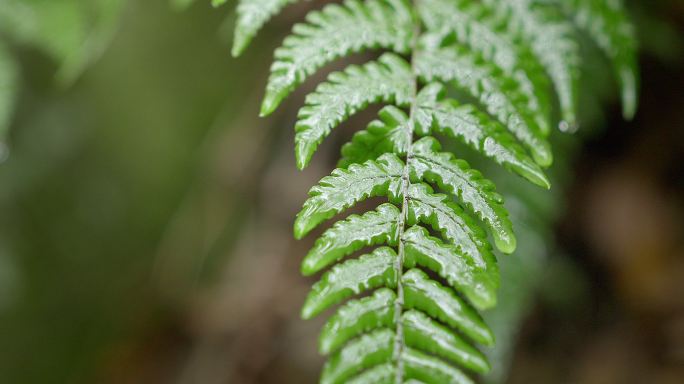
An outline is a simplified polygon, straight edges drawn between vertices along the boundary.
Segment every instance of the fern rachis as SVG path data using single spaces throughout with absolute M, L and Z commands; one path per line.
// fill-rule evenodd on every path
M 302 274 L 311 275 L 327 269 L 308 295 L 301 314 L 308 319 L 349 298 L 327 322 L 320 336 L 320 352 L 332 355 L 323 370 L 321 383 L 473 382 L 458 367 L 482 374 L 490 367 L 485 357 L 473 344 L 493 345 L 495 337 L 477 312 L 494 306 L 499 282 L 498 266 L 487 233 L 498 251 L 511 254 L 517 246 L 511 221 L 494 184 L 453 154 L 442 151 L 434 132 L 456 140 L 538 186 L 550 187 L 542 168 L 551 165 L 552 155 L 548 138 L 552 105 L 551 83 L 558 97 L 562 128 L 575 125 L 579 57 L 572 24 L 561 12 L 582 11 L 576 25 L 589 31 L 613 61 L 621 79 L 626 116 L 633 114 L 636 71 L 630 30 L 619 6 L 591 6 L 593 0 L 576 0 L 560 7 L 551 0 L 487 0 L 480 2 L 465 0 L 348 0 L 308 13 L 305 23 L 298 24 L 276 52 L 261 112 L 266 115 L 308 77 L 329 62 L 351 53 L 374 49 L 389 50 L 374 61 L 333 73 L 307 97 L 295 125 L 295 157 L 300 170 L 308 165 L 318 146 L 335 127 L 373 102 L 387 104 L 376 119 L 344 145 L 339 167 L 313 187 L 295 222 L 295 237 L 301 238 L 323 222 L 373 195 L 388 199 L 375 210 L 338 221 L 318 238 L 302 264 Z M 239 54 L 267 19 L 295 0 L 240 0 L 234 54 Z M 450 89 L 469 95 L 478 104 L 463 104 L 448 97 Z M 345 257 L 372 246 L 380 246 L 357 258 L 341 261 Z

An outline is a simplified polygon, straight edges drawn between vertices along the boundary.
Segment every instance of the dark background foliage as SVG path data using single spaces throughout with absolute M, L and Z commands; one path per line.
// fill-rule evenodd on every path
M 334 166 L 339 146 L 369 114 L 349 122 L 323 148 L 308 171 L 296 172 L 292 153 L 292 121 L 308 84 L 273 117 L 256 118 L 272 51 L 292 23 L 303 15 L 310 3 L 290 8 L 270 25 L 241 59 L 229 57 L 231 7 L 214 10 L 202 1 L 183 12 L 174 12 L 165 0 L 127 2 L 116 34 L 102 57 L 67 88 L 55 84 L 56 63 L 37 48 L 15 44 L 23 81 L 8 140 L 10 155 L 0 166 L 0 383 L 314 383 L 322 360 L 314 349 L 320 321 L 301 322 L 297 313 L 312 280 L 298 276 L 298 265 L 311 240 L 293 241 L 291 223 L 310 186 Z M 535 193 L 556 195 L 558 213 L 555 222 L 543 225 L 548 254 L 533 271 L 539 287 L 526 304 L 512 356 L 509 383 L 684 383 L 684 76 L 684 5 L 678 0 L 646 1 L 629 2 L 641 37 L 642 92 L 636 120 L 624 123 L 603 60 L 588 48 L 582 126 L 554 191 Z M 522 289 L 520 281 L 502 282 L 507 295 Z

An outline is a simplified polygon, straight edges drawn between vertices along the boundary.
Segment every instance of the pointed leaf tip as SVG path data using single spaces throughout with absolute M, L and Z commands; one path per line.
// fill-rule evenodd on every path
M 535 162 L 540 166 L 546 168 L 552 165 L 553 161 L 553 155 L 549 143 L 543 143 L 540 147 L 533 150 L 532 156 Z
M 545 174 L 543 173 L 536 173 L 528 176 L 527 179 L 532 182 L 536 185 L 543 188 L 547 190 L 551 189 L 551 184 L 549 180 Z
M 274 91 L 268 88 L 267 88 L 261 105 L 260 112 L 260 117 L 264 117 L 269 115 L 275 111 L 284 97 L 284 93 L 282 92 Z
M 231 50 L 231 55 L 234 59 L 235 58 L 239 57 L 242 52 L 243 51 L 236 46 L 237 45 L 233 45 L 232 49 Z
M 517 246 L 517 241 L 513 233 L 505 233 L 493 232 L 496 247 L 504 254 L 512 254 L 515 250 Z
M 296 240 L 300 240 L 307 234 L 310 229 L 311 228 L 307 228 L 307 223 L 303 221 L 300 217 L 297 217 L 294 224 L 294 228 L 293 230 L 294 236 Z
M 317 147 L 310 142 L 296 140 L 295 147 L 295 154 L 297 169 L 302 170 L 307 167 L 316 148 Z
M 306 258 L 302 261 L 302 262 L 300 270 L 302 275 L 305 276 L 310 276 L 316 273 L 320 269 L 317 265 L 317 261 L 312 259 Z

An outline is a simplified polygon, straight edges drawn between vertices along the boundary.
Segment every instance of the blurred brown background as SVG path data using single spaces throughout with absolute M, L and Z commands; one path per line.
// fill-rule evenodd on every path
M 7 142 L 11 154 L 0 166 L 0 383 L 168 383 L 189 384 L 314 383 L 323 360 L 316 352 L 316 337 L 323 320 L 300 321 L 299 308 L 313 280 L 299 276 L 299 262 L 315 237 L 296 242 L 291 235 L 292 221 L 311 186 L 334 167 L 340 145 L 376 111 L 372 110 L 345 123 L 321 149 L 306 172 L 295 170 L 292 150 L 294 117 L 304 95 L 331 70 L 374 56 L 360 55 L 326 68 L 287 101 L 275 116 L 259 120 L 258 108 L 273 51 L 292 24 L 314 5 L 306 2 L 290 8 L 267 27 L 243 57 L 234 60 L 228 55 L 233 5 L 216 10 L 201 1 L 180 13 L 163 0 L 125 1 L 106 50 L 67 87 L 54 80 L 61 64 L 39 47 L 6 37 L 20 65 L 21 86 Z M 623 122 L 607 62 L 588 44 L 583 44 L 586 54 L 581 130 L 574 136 L 555 134 L 559 159 L 553 170 L 553 191 L 528 191 L 504 174 L 486 172 L 506 195 L 521 241 L 517 254 L 502 260 L 502 307 L 488 315 L 499 335 L 498 365 L 486 382 L 607 384 L 684 383 L 684 20 L 684 3 L 677 0 L 629 1 L 642 44 L 640 109 L 634 122 Z

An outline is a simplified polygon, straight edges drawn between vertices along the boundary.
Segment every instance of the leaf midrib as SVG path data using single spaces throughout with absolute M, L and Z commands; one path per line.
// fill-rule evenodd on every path
M 413 145 L 415 125 L 415 118 L 418 107 L 418 77 L 415 65 L 418 40 L 421 30 L 421 22 L 415 11 L 417 5 L 416 0 L 412 0 L 413 20 L 413 29 L 412 40 L 410 45 L 411 55 L 410 63 L 411 67 L 411 100 L 409 118 L 408 122 L 405 126 L 406 136 L 409 140 L 406 150 L 406 158 L 402 178 L 402 204 L 399 222 L 397 226 L 398 254 L 395 266 L 397 274 L 397 297 L 395 303 L 395 341 L 393 354 L 396 364 L 396 384 L 403 384 L 403 360 L 402 355 L 405 348 L 405 344 L 402 317 L 404 301 L 403 278 L 403 267 L 405 254 L 404 239 L 410 199 L 409 195 L 410 181 L 410 162 L 413 155 Z

